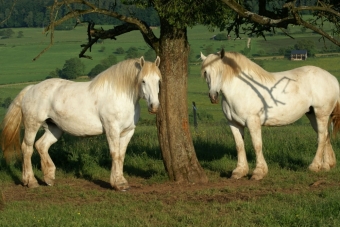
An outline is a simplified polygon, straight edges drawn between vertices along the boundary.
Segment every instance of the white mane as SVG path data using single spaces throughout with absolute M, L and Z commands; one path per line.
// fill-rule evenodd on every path
M 95 91 L 99 89 L 109 90 L 113 90 L 118 93 L 131 92 L 135 90 L 138 80 L 138 75 L 141 69 L 140 63 L 139 59 L 129 59 L 112 66 L 101 73 L 95 77 L 92 81 L 90 85 L 90 90 Z
M 233 77 L 240 76 L 242 72 L 248 75 L 251 75 L 254 79 L 265 80 L 273 80 L 274 78 L 272 74 L 268 72 L 258 65 L 243 55 L 239 53 L 235 52 L 225 52 L 222 59 L 220 53 L 215 54 L 211 54 L 207 56 L 202 65 L 202 74 L 207 66 L 214 67 L 215 70 L 219 70 L 222 74 L 223 80 L 231 80 Z

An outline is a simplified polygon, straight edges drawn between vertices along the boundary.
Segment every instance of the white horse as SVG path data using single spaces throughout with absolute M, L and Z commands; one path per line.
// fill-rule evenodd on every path
M 55 177 L 55 166 L 48 153 L 49 147 L 59 139 L 64 132 L 77 136 L 92 136 L 106 133 L 108 143 L 112 160 L 110 183 L 115 190 L 124 190 L 128 188 L 128 183 L 123 174 L 123 164 L 127 146 L 133 134 L 140 115 L 139 98 L 146 99 L 149 113 L 156 113 L 159 106 L 159 101 L 158 97 L 161 78 L 161 74 L 159 68 L 160 60 L 158 56 L 154 63 L 145 61 L 142 56 L 140 59 L 131 59 L 116 64 L 101 73 L 90 82 L 76 82 L 60 79 L 50 79 L 24 88 L 13 101 L 4 117 L 1 142 L 5 158 L 9 157 L 11 151 L 20 150 L 20 126 L 22 122 L 25 130 L 21 148 L 23 156 L 23 184 L 30 188 L 37 187 L 38 183 L 32 169 L 31 158 L 33 151 L 33 146 L 37 132 L 41 126 L 46 130 L 41 138 L 35 142 L 35 147 L 40 155 L 44 181 L 49 185 L 53 185 Z
M 318 137 L 318 145 L 315 157 L 309 167 L 310 171 L 328 170 L 336 165 L 335 155 L 331 145 L 328 130 L 328 124 L 330 116 L 334 127 L 334 134 L 338 131 L 340 124 L 340 115 L 339 83 L 335 77 L 323 69 L 312 66 L 306 66 L 283 72 L 269 73 L 259 66 L 241 54 L 222 50 L 220 53 L 204 56 L 201 52 L 202 63 L 201 72 L 209 87 L 209 96 L 212 103 L 218 103 L 218 93 L 222 91 L 222 109 L 228 121 L 235 140 L 238 158 L 237 168 L 232 171 L 232 178 L 238 179 L 247 175 L 249 170 L 244 145 L 244 128 L 248 127 L 254 149 L 256 153 L 256 167 L 252 174 L 252 179 L 261 180 L 268 172 L 268 168 L 262 152 L 261 126 L 283 126 L 294 122 L 305 114 L 309 120 Z

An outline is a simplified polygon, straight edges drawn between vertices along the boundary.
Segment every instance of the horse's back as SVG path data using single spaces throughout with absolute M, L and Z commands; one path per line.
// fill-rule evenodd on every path
M 333 75 L 327 71 L 321 68 L 314 66 L 305 66 L 297 68 L 291 70 L 279 73 L 274 73 L 280 78 L 286 77 L 291 79 L 293 83 L 298 87 L 300 93 L 304 92 L 306 94 L 315 102 L 320 103 L 334 100 L 332 101 L 338 100 L 340 93 L 339 84 L 337 78 Z
M 88 83 L 75 82 L 61 79 L 49 79 L 35 85 L 28 90 L 22 101 L 22 111 L 25 117 L 26 125 L 36 122 L 36 123 L 40 124 L 48 119 L 64 131 L 76 135 L 94 135 L 101 134 L 103 130 L 102 126 L 96 105 L 96 97 L 88 90 Z
M 45 107 L 47 112 L 51 108 L 50 106 L 55 104 L 61 100 L 66 103 L 66 99 L 76 98 L 67 90 L 75 90 L 70 87 L 69 89 L 70 85 L 76 83 L 74 82 L 62 79 L 54 78 L 52 79 L 45 80 L 33 86 L 26 92 L 22 102 L 22 107 L 24 112 L 32 112 L 36 111 L 44 114 L 44 109 Z
M 239 119 L 238 122 L 244 125 L 249 116 L 260 116 L 261 124 L 266 125 L 284 125 L 289 124 L 297 120 L 310 110 L 310 107 L 321 108 L 325 114 L 330 114 L 334 108 L 335 104 L 339 97 L 339 86 L 336 78 L 326 71 L 320 68 L 312 66 L 306 66 L 283 72 L 272 73 L 275 79 L 264 81 L 256 81 L 249 79 L 235 80 L 234 88 L 229 87 L 227 97 L 225 104 L 229 106 L 226 114 L 229 119 Z

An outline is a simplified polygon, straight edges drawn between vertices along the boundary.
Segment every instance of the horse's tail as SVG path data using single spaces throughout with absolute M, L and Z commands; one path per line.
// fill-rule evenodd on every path
M 1 135 L 1 147 L 4 154 L 4 157 L 8 163 L 15 155 L 17 159 L 20 156 L 20 128 L 22 120 L 21 102 L 25 94 L 32 86 L 28 86 L 21 91 L 11 103 L 3 120 L 1 125 L 2 130 Z
M 340 97 L 337 101 L 337 102 L 334 109 L 333 110 L 331 114 L 330 122 L 332 125 L 332 129 L 333 133 L 332 131 L 333 136 L 336 136 L 337 133 L 340 129 Z

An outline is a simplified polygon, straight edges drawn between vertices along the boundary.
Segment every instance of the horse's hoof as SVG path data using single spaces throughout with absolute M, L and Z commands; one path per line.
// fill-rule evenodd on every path
M 38 182 L 34 181 L 36 182 L 29 182 L 27 185 L 28 188 L 35 188 L 39 187 L 39 186 Z
M 49 186 L 53 186 L 54 184 L 54 179 L 48 178 L 49 177 L 44 177 L 44 179 L 45 183 Z
M 233 170 L 231 178 L 234 179 L 240 179 L 247 175 L 248 173 L 248 169 L 245 170 L 240 167 L 237 167 L 237 168 Z
M 236 179 L 237 180 L 242 178 L 243 176 L 244 178 L 244 175 L 239 173 L 235 173 L 233 172 L 231 177 L 232 179 Z
M 255 174 L 256 175 L 252 175 L 251 180 L 257 180 L 255 181 L 263 179 L 264 176 Z
M 319 165 L 311 164 L 310 164 L 308 168 L 309 168 L 309 170 L 313 172 L 317 172 L 320 171 L 320 166 Z
M 267 167 L 266 166 L 261 168 L 259 167 L 255 168 L 255 169 L 252 174 L 251 180 L 260 180 L 262 179 L 267 175 L 268 171 Z
M 128 184 L 122 184 L 120 185 L 116 185 L 112 187 L 117 191 L 126 191 L 130 188 Z

